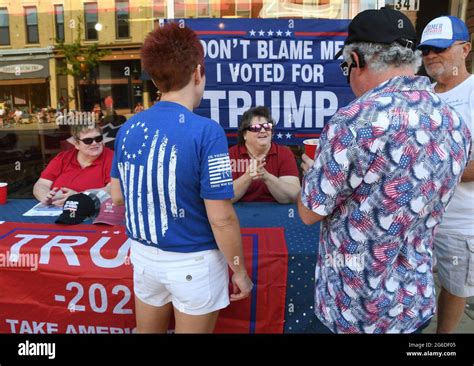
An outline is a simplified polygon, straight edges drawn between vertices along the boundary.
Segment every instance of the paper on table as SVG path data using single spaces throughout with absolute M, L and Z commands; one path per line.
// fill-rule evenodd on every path
M 63 212 L 63 208 L 52 205 L 45 205 L 41 203 L 39 203 L 25 213 L 24 212 L 23 216 L 58 216 Z

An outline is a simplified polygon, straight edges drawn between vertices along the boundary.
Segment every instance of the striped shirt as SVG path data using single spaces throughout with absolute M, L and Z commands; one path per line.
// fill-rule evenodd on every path
M 120 180 L 126 207 L 126 223 L 128 236 L 146 245 L 155 246 L 163 250 L 178 252 L 194 252 L 217 248 L 204 205 L 204 199 L 233 199 L 233 184 L 226 137 L 222 128 L 215 121 L 198 116 L 179 104 L 161 101 L 151 108 L 132 117 L 122 126 L 116 138 L 114 159 L 111 176 Z

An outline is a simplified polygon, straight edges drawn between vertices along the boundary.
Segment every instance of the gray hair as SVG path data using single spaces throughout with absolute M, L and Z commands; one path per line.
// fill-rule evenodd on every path
M 422 64 L 421 51 L 418 50 L 414 51 L 395 42 L 391 44 L 384 44 L 360 42 L 345 45 L 343 53 L 344 60 L 350 65 L 351 61 L 351 53 L 357 49 L 364 57 L 366 64 L 375 72 L 384 72 L 390 67 L 410 67 L 413 69 L 413 73 L 416 74 Z

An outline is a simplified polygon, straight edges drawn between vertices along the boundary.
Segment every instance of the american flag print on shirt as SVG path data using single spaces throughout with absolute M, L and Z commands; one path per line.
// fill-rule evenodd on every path
M 208 157 L 208 165 L 210 181 L 210 185 L 212 188 L 220 186 L 229 184 L 229 182 L 232 182 L 232 172 L 229 158 L 229 154 L 221 154 L 217 155 L 213 155 Z
M 449 202 L 467 161 L 471 138 L 468 128 L 454 111 L 436 95 L 427 77 L 396 77 L 376 87 L 336 113 L 325 127 L 321 135 L 319 149 L 313 166 L 306 174 L 303 180 L 301 200 L 305 206 L 325 218 L 322 222 L 318 257 L 315 274 L 315 315 L 335 333 L 410 333 L 418 329 L 434 315 L 436 304 L 435 289 L 432 270 L 434 229 L 440 222 L 446 206 Z M 338 255 L 356 256 L 363 265 L 363 269 L 330 260 Z
M 147 218 L 149 233 L 149 240 L 154 243 L 158 243 L 155 221 L 155 205 L 159 205 L 161 228 L 161 236 L 165 236 L 168 229 L 168 206 L 172 216 L 176 218 L 178 214 L 176 199 L 176 166 L 178 158 L 178 150 L 176 145 L 170 145 L 166 136 L 160 136 L 160 131 L 156 130 L 153 136 L 149 135 L 144 123 L 137 122 L 129 127 L 125 134 L 121 148 L 127 161 L 118 163 L 121 179 L 123 181 L 124 195 L 127 199 L 127 209 L 129 213 L 126 218 L 127 229 L 133 236 L 144 238 L 148 236 L 145 230 L 144 214 Z M 141 129 L 142 141 L 136 139 L 134 144 L 126 144 L 127 136 L 133 128 Z M 146 158 L 147 171 L 157 171 L 156 176 L 145 172 L 145 166 L 139 163 L 139 157 L 143 158 L 142 155 L 145 150 L 148 154 Z M 153 194 L 152 185 L 158 185 L 158 198 Z M 134 194 L 135 187 L 141 187 Z M 147 210 L 142 210 L 145 202 Z M 144 198 L 142 192 L 147 192 Z

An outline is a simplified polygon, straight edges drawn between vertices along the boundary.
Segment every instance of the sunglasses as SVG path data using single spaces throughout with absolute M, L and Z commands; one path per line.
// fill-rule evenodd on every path
M 430 52 L 434 52 L 435 54 L 439 54 L 444 52 L 448 49 L 446 48 L 442 48 L 431 46 L 425 46 L 427 47 L 423 47 L 421 50 L 423 56 L 427 56 Z
M 251 125 L 245 129 L 251 132 L 256 132 L 254 133 L 260 132 L 262 128 L 266 131 L 268 131 L 272 130 L 273 126 L 273 124 L 271 123 L 265 123 L 261 124 L 257 124 Z
M 447 48 L 443 48 L 432 46 L 425 46 L 419 49 L 421 51 L 423 56 L 427 56 L 431 51 L 435 53 L 435 54 L 439 54 L 444 52 L 451 47 L 455 46 L 456 45 L 462 45 L 469 42 L 464 42 L 460 43 L 456 43 Z
M 85 144 L 87 145 L 91 145 L 94 141 L 98 143 L 102 142 L 103 140 L 103 135 L 99 135 L 94 137 L 81 139 L 78 138 L 77 140 L 81 141 Z

